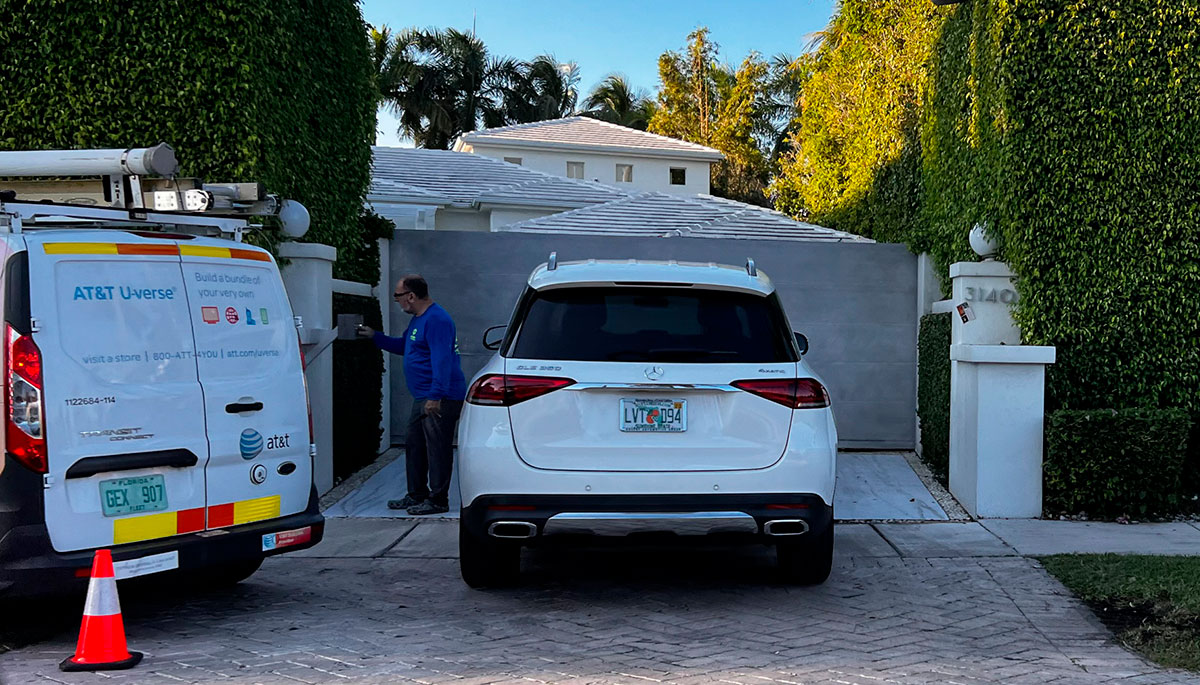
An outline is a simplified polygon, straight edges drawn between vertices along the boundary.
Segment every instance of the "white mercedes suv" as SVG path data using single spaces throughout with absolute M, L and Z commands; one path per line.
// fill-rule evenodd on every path
M 619 536 L 647 532 L 686 536 L 711 535 L 776 546 L 780 570 L 787 582 L 821 584 L 832 570 L 833 506 L 837 438 L 828 392 L 801 357 L 808 350 L 805 336 L 792 332 L 770 280 L 749 261 L 745 267 L 668 262 L 620 261 L 557 262 L 553 256 L 534 271 L 501 340 L 484 344 L 499 351 L 472 381 L 459 427 L 459 481 L 463 505 L 460 523 L 461 576 L 471 587 L 506 586 L 519 578 L 521 546 L 562 535 Z

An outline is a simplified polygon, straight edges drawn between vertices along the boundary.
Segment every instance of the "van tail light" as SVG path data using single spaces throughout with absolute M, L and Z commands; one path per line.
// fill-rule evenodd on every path
M 794 409 L 821 408 L 830 407 L 830 398 L 825 388 L 813 378 L 800 378 L 798 379 L 755 379 L 732 382 L 733 386 L 769 400 Z
M 7 390 L 5 399 L 7 418 L 5 431 L 6 441 L 6 451 L 20 463 L 37 473 L 47 473 L 48 469 L 46 442 L 44 428 L 42 367 L 40 351 L 30 336 L 21 335 L 10 326 L 6 326 L 6 346 L 5 355 Z
M 473 383 L 467 395 L 466 401 L 472 404 L 488 406 L 510 406 L 574 384 L 574 380 L 562 378 L 492 374 L 484 376 Z
M 313 425 L 313 418 L 306 373 L 306 369 L 307 365 L 303 348 L 303 344 L 299 335 L 299 330 L 297 330 L 297 338 L 302 371 L 302 377 L 304 389 L 308 423 L 308 430 L 310 450 L 310 456 L 315 456 L 315 443 Z

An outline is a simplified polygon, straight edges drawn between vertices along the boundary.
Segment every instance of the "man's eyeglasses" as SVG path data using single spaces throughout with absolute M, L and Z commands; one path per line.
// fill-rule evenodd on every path
M 395 292 L 392 297 L 396 300 L 400 300 L 405 296 L 412 293 L 412 291 L 405 291 L 401 292 Z

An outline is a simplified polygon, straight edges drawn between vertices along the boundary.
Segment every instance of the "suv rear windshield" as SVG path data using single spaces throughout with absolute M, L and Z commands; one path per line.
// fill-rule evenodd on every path
M 792 338 L 776 296 L 686 288 L 656 287 L 580 287 L 528 292 L 515 317 L 519 325 L 509 355 L 516 358 L 572 361 L 742 363 L 794 362 L 796 358 Z

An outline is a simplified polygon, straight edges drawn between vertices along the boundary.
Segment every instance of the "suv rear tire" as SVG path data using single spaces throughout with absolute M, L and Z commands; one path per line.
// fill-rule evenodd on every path
M 469 531 L 467 525 L 460 520 L 459 531 L 459 551 L 460 571 L 463 579 L 470 587 L 479 589 L 512 586 L 519 580 L 521 545 L 492 540 L 475 534 Z
M 814 585 L 823 583 L 831 573 L 833 558 L 834 525 L 832 519 L 823 532 L 812 538 L 794 542 L 782 542 L 776 543 L 777 560 L 781 576 L 786 583 L 798 585 Z

